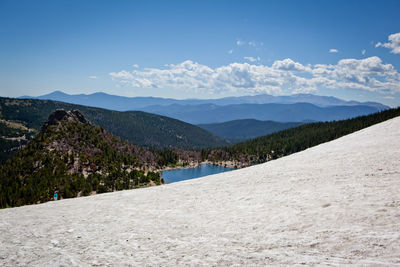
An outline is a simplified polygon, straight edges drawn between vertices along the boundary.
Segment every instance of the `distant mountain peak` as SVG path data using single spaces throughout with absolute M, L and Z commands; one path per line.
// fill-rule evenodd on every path
M 60 90 L 56 90 L 52 92 L 47 95 L 69 95 Z

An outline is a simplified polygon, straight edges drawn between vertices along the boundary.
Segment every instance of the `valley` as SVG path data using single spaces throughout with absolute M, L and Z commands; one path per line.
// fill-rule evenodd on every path
M 17 123 L 23 127 L 29 128 L 31 133 L 37 133 L 50 114 L 57 109 L 74 110 L 79 110 L 90 121 L 96 125 L 101 126 L 111 133 L 125 140 L 137 145 L 152 149 L 169 148 L 197 149 L 207 147 L 223 146 L 229 144 L 226 141 L 196 126 L 173 119 L 143 112 L 120 112 L 103 109 L 77 105 L 54 101 L 46 100 L 0 98 L 0 119 L 7 122 L 8 124 L 0 123 L 0 127 L 1 131 L 13 131 L 9 125 Z M 19 147 L 27 142 L 10 141 L 0 137 L 0 142 L 5 148 L 0 150 L 0 158 L 5 159 L 18 147 Z M 16 136 L 22 137 L 24 133 L 23 131 Z
M 4 164 L 0 165 L 0 188 L 3 193 L 0 198 L 0 207 L 4 208 L 44 202 L 51 200 L 53 192 L 57 192 L 61 198 L 72 198 L 76 197 L 156 185 L 165 183 L 159 174 L 166 170 L 200 166 L 204 164 L 211 164 L 220 168 L 243 168 L 277 159 L 335 139 L 400 115 L 400 108 L 386 110 L 369 115 L 341 121 L 309 123 L 295 127 L 292 123 L 288 128 L 274 133 L 235 144 L 211 148 L 147 148 L 115 136 L 104 128 L 86 118 L 82 111 L 58 109 L 52 113 L 41 127 L 37 127 L 39 110 L 35 111 L 35 101 L 6 99 L 2 108 L 2 116 L 13 121 L 3 120 L 3 133 L 9 135 L 3 140 L 16 142 L 14 147 L 2 145 Z M 101 109 L 97 115 L 95 110 L 79 107 L 95 118 L 107 113 Z M 51 105 L 65 105 L 64 103 L 50 102 Z M 24 138 L 14 137 L 23 134 Z M 179 121 L 178 125 L 185 124 Z M 114 121 L 119 121 L 114 116 Z M 201 130 L 211 136 L 208 132 Z

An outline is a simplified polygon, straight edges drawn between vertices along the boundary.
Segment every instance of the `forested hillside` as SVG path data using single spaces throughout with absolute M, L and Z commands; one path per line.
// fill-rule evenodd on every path
M 222 146 L 228 144 L 224 140 L 198 127 L 178 120 L 143 112 L 120 112 L 97 108 L 82 106 L 47 100 L 23 99 L 0 98 L 0 132 L 10 132 L 0 136 L 0 159 L 2 163 L 12 152 L 25 143 L 27 139 L 31 138 L 31 134 L 37 132 L 48 117 L 55 109 L 80 110 L 85 117 L 96 125 L 101 126 L 108 131 L 117 136 L 134 144 L 145 147 L 154 148 L 173 148 L 196 149 L 210 147 Z M 16 123 L 20 129 L 29 129 L 29 135 L 22 131 L 15 132 Z M 21 137 L 18 139 L 10 139 L 12 137 Z M 7 137 L 10 133 L 11 137 Z
M 194 150 L 174 149 L 153 149 L 149 150 L 129 143 L 111 134 L 102 127 L 92 124 L 78 111 L 71 111 L 59 110 L 51 114 L 34 138 L 35 121 L 23 125 L 18 123 L 11 125 L 9 121 L 0 121 L 7 127 L 0 131 L 2 135 L 11 138 L 16 135 L 24 135 L 27 143 L 25 147 L 17 151 L 13 157 L 0 167 L 0 207 L 9 207 L 44 202 L 50 200 L 54 192 L 58 192 L 61 198 L 66 198 L 160 184 L 162 181 L 158 173 L 152 172 L 168 166 L 184 166 L 188 164 L 204 161 L 220 164 L 230 162 L 239 167 L 243 167 L 264 162 L 294 153 L 337 138 L 400 115 L 400 108 L 396 108 L 379 112 L 371 115 L 340 121 L 312 123 L 274 133 L 230 146 L 211 149 Z M 18 114 L 22 109 L 16 109 L 16 115 L 12 118 L 18 118 Z
M 37 132 L 35 129 L 25 127 L 22 123 L 12 122 L 4 120 L 0 120 L 0 165 L 4 162 L 17 150 L 24 146 Z
M 330 141 L 343 136 L 373 125 L 395 117 L 400 116 L 400 107 L 383 111 L 369 115 L 341 121 L 324 122 L 312 123 L 274 133 L 269 135 L 257 138 L 230 146 L 216 149 L 206 149 L 202 150 L 202 159 L 217 163 L 220 162 L 233 161 L 237 168 L 265 162 L 269 160 L 274 159 L 298 152 L 319 144 Z
M 158 174 L 150 171 L 158 166 L 159 155 L 133 145 L 114 136 L 99 126 L 95 126 L 88 122 L 79 111 L 69 111 L 59 110 L 54 112 L 38 134 L 22 149 L 4 164 L 0 166 L 0 208 L 43 202 L 50 200 L 56 191 L 61 198 L 69 198 L 79 196 L 161 184 L 162 180 Z

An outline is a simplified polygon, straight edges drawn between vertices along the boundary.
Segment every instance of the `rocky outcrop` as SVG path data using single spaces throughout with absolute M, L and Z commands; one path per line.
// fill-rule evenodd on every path
M 48 119 L 42 127 L 41 131 L 45 131 L 50 125 L 59 125 L 61 121 L 66 121 L 70 122 L 75 121 L 81 123 L 89 123 L 89 122 L 79 110 L 70 110 L 58 109 L 56 110 L 50 114 Z

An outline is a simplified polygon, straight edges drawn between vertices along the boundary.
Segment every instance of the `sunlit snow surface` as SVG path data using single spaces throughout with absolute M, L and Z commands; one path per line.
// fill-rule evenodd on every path
M 151 265 L 212 265 L 319 264 L 400 265 L 400 118 L 396 118 L 328 143 L 264 164 L 194 180 L 143 189 L 118 192 L 10 209 L 0 210 L 0 265 L 52 266 L 122 265 L 146 266 Z

